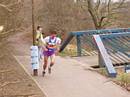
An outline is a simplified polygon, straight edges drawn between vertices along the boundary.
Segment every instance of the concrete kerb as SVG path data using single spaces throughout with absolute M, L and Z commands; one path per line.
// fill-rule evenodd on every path
M 45 94 L 45 90 L 44 92 L 41 87 L 37 82 L 30 74 L 28 71 L 21 63 L 18 59 L 16 55 L 15 57 L 13 54 L 13 56 L 16 60 L 26 73 L 32 80 L 33 81 L 34 81 L 40 90 L 44 93 L 45 97 L 48 97 L 46 93 Z

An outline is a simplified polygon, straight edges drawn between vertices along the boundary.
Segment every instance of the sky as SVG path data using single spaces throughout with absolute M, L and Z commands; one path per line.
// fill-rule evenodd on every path
M 111 0 L 115 2 L 119 1 L 121 0 Z M 74 0 L 75 3 L 77 0 Z M 130 1 L 130 0 L 128 0 L 126 1 Z M 95 1 L 96 1 L 97 0 L 95 0 Z M 105 1 L 107 0 L 104 0 Z M 103 1 L 103 0 L 102 0 L 102 1 Z

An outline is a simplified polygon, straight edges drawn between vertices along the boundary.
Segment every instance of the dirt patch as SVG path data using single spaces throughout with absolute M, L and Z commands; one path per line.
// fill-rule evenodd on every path
M 124 66 L 120 66 L 122 67 L 116 67 L 117 75 L 117 77 L 112 79 L 112 81 L 118 85 L 119 85 L 125 89 L 130 92 L 130 73 L 125 73 L 125 71 Z M 95 71 L 102 75 L 106 77 L 109 77 L 107 72 L 105 68 L 101 68 L 97 67 L 98 68 L 94 68 Z
M 20 41 L 12 40 L 8 41 L 10 42 L 0 42 L 0 97 L 45 97 L 45 96 L 35 82 L 31 79 L 29 75 L 25 73 L 25 71 L 23 69 L 16 60 L 13 56 L 12 54 L 29 54 L 25 52 L 23 51 L 25 50 L 21 50 L 24 48 L 23 45 L 20 46 L 22 46 L 21 49 L 17 50 L 13 47 L 10 45 L 14 44 L 13 46 L 19 47 L 20 45 L 19 46 Z M 26 42 L 22 42 L 21 44 L 24 43 L 22 44 L 26 44 Z M 17 37 L 13 38 L 16 39 L 20 39 Z

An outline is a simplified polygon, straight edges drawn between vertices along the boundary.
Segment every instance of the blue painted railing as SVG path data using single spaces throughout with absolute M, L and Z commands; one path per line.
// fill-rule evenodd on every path
M 95 35 L 93 36 L 96 44 L 99 51 L 100 57 L 100 63 L 99 64 L 106 67 L 106 69 L 110 77 L 116 77 L 117 74 L 115 69 L 114 68 L 114 67 L 111 60 L 110 59 L 109 54 L 108 56 L 107 50 L 106 50 L 101 38 L 100 35 Z
M 117 29 L 108 29 L 96 30 L 92 30 L 80 31 L 70 32 L 68 36 L 62 44 L 60 50 L 60 52 L 64 50 L 64 49 L 70 42 L 75 36 L 77 40 L 77 55 L 80 56 L 81 56 L 81 52 L 83 51 L 81 51 L 82 49 L 80 40 L 81 38 L 86 37 L 87 41 L 88 39 L 87 44 L 90 44 L 88 45 L 94 49 L 95 49 L 95 47 L 93 44 L 93 40 L 92 37 L 93 35 L 106 34 L 122 33 L 130 32 L 130 28 L 121 28 Z M 83 37 L 81 37 L 82 35 Z
M 89 49 L 94 50 L 98 50 L 100 56 L 99 58 L 100 60 L 99 65 L 104 66 L 105 66 L 107 70 L 109 75 L 113 77 L 116 76 L 116 73 L 114 69 L 113 64 L 117 64 L 117 62 L 124 63 L 130 63 L 130 32 L 130 28 L 121 28 L 119 29 L 112 29 L 94 30 L 90 30 L 82 31 L 70 32 L 68 36 L 62 44 L 60 50 L 60 52 L 64 50 L 64 49 L 70 42 L 73 38 L 76 38 L 77 42 L 77 55 L 80 56 L 82 55 L 82 49 L 89 47 Z M 96 38 L 94 40 L 93 35 L 97 35 L 99 36 L 103 44 L 103 47 L 100 47 L 100 45 L 97 46 L 97 42 L 98 42 Z M 104 56 L 103 53 L 104 51 L 106 52 Z M 108 53 L 109 55 L 110 58 L 108 58 Z M 95 44 L 96 41 L 96 46 Z M 100 44 L 99 42 L 98 44 Z M 102 50 L 103 48 L 104 50 Z
M 111 48 L 112 50 L 121 52 L 127 56 L 130 57 L 130 54 L 126 52 L 130 52 L 130 32 L 125 32 L 127 33 L 117 33 L 105 35 L 100 35 L 101 39 L 103 40 L 104 44 L 106 47 L 107 48 Z M 124 38 L 128 37 L 127 38 L 127 39 Z M 109 47 L 106 46 L 110 45 L 109 46 Z

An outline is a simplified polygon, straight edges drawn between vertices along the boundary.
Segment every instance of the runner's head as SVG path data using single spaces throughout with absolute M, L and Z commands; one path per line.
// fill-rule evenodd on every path
M 52 30 L 51 32 L 50 30 L 50 35 L 52 38 L 56 37 L 57 33 L 56 31 Z

